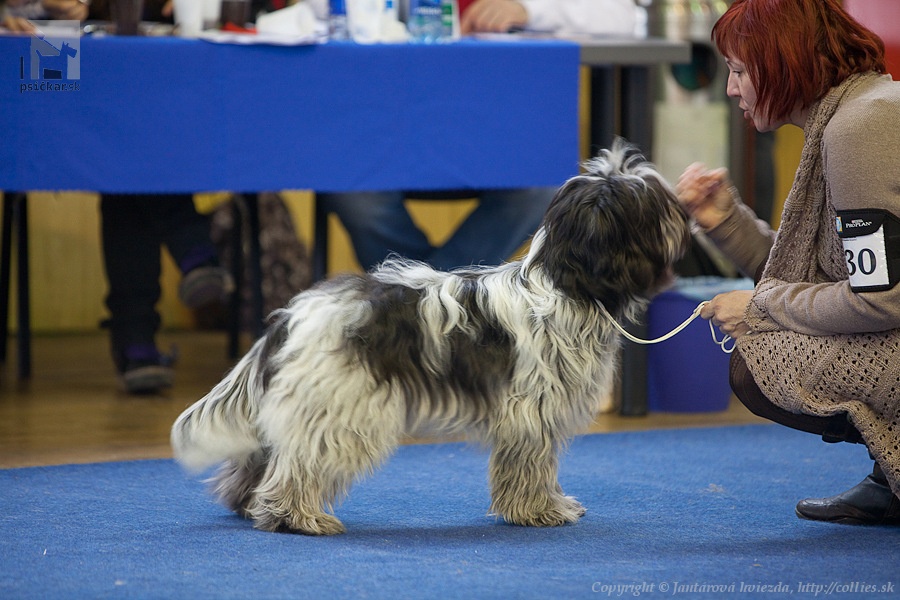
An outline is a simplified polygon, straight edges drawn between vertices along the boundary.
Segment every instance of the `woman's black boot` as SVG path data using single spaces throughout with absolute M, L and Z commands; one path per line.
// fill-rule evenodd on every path
M 846 492 L 827 498 L 801 500 L 796 507 L 796 513 L 802 519 L 860 525 L 900 525 L 900 499 L 894 495 L 880 466 L 876 462 L 872 473 L 860 483 Z

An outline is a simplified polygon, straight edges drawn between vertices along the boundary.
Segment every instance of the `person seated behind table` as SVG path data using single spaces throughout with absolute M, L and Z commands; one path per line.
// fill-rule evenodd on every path
M 109 0 L 94 0 L 86 3 L 80 0 L 0 0 L 0 27 L 14 32 L 31 33 L 35 30 L 29 20 L 73 20 L 84 21 L 88 19 L 109 21 Z M 174 15 L 172 0 L 146 0 L 142 20 L 149 22 L 159 22 L 170 23 Z M 285 7 L 287 0 L 251 0 L 251 20 L 259 11 L 270 11 Z
M 78 0 L 8 0 L 4 2 L 0 0 L 0 27 L 14 32 L 29 33 L 34 32 L 34 27 L 28 20 L 42 20 L 46 19 L 75 20 L 82 21 L 88 18 L 90 9 L 87 3 L 83 3 Z
M 100 206 L 103 259 L 109 288 L 105 301 L 111 317 L 102 325 L 109 329 L 112 358 L 122 386 L 126 392 L 136 394 L 153 393 L 172 386 L 174 357 L 165 355 L 157 349 L 155 338 L 160 327 L 160 317 L 155 307 L 160 298 L 161 246 L 165 245 L 183 274 L 178 296 L 189 308 L 200 308 L 222 300 L 232 291 L 233 282 L 229 273 L 218 265 L 217 252 L 211 241 L 208 220 L 196 211 L 191 194 L 148 195 L 144 194 L 101 194 Z M 39 0 L 10 6 L 2 23 L 13 31 L 28 33 L 35 29 L 28 19 L 42 18 L 83 20 L 88 17 L 88 6 L 77 0 Z M 145 19 L 164 20 L 171 9 L 159 2 L 148 2 Z M 91 16 L 104 19 L 108 5 L 98 0 L 90 6 Z
M 0 26 L 14 32 L 32 33 L 35 29 L 30 20 L 71 20 L 84 21 L 90 19 L 105 21 L 110 21 L 110 0 L 94 0 L 87 2 L 75 0 L 0 0 Z M 171 0 L 145 0 L 143 20 L 153 22 L 171 22 L 173 11 Z
M 519 189 L 472 190 L 464 193 L 479 198 L 479 204 L 443 246 L 434 248 L 411 218 L 404 205 L 405 191 L 377 191 L 316 194 L 325 211 L 336 214 L 348 232 L 359 263 L 366 269 L 375 266 L 391 253 L 427 262 L 436 268 L 445 270 L 476 264 L 497 264 L 508 259 L 536 231 L 557 187 L 534 187 Z M 630 35 L 634 32 L 636 15 L 634 2 L 629 0 L 459 0 L 460 25 L 462 34 L 480 32 L 504 32 L 516 28 L 560 34 L 575 33 Z M 401 14 L 405 14 L 405 3 L 401 3 Z
M 200 309 L 226 300 L 228 294 L 234 291 L 234 283 L 228 271 L 219 266 L 217 251 L 210 238 L 210 226 L 206 217 L 198 213 L 191 194 L 101 194 L 101 203 L 103 259 L 109 287 L 106 302 L 110 317 L 103 325 L 109 330 L 112 357 L 123 388 L 127 393 L 142 394 L 155 393 L 172 386 L 174 378 L 174 356 L 165 355 L 158 350 L 155 339 L 162 321 L 155 307 L 161 296 L 161 248 L 164 244 L 183 275 L 178 291 L 179 298 L 188 308 Z
M 771 131 L 788 124 L 803 128 L 805 140 L 800 163 L 776 233 L 739 200 L 725 169 L 708 170 L 702 164 L 689 166 L 677 184 L 678 197 L 699 226 L 746 274 L 758 280 L 755 290 L 731 292 L 714 297 L 699 313 L 737 341 L 730 372 L 733 392 L 752 412 L 786 426 L 822 436 L 825 441 L 864 443 L 875 461 L 872 473 L 854 488 L 834 496 L 801 500 L 794 510 L 803 519 L 860 524 L 900 524 L 900 360 L 900 274 L 874 268 L 866 257 L 863 269 L 855 255 L 863 249 L 885 258 L 900 255 L 897 239 L 867 231 L 860 235 L 848 225 L 883 220 L 886 231 L 900 224 L 900 83 L 886 74 L 883 40 L 849 16 L 838 0 L 736 0 L 714 26 L 712 36 L 729 69 L 727 93 L 759 131 Z

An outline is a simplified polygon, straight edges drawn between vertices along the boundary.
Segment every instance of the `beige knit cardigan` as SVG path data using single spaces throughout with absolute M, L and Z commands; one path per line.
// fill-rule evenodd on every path
M 822 416 L 847 413 L 886 474 L 894 493 L 900 493 L 900 284 L 888 291 L 856 293 L 850 289 L 843 247 L 835 229 L 836 210 L 871 208 L 886 209 L 900 217 L 900 84 L 885 76 L 869 74 L 851 76 L 812 107 L 804 128 L 805 140 L 800 165 L 785 205 L 777 236 L 740 203 L 724 222 L 707 233 L 747 273 L 752 275 L 768 254 L 764 271 L 745 316 L 752 332 L 738 339 L 737 347 L 759 387 L 773 403 L 791 412 Z

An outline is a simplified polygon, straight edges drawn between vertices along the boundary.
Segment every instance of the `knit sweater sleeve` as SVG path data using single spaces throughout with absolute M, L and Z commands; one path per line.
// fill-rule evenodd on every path
M 829 200 L 837 211 L 852 209 L 885 209 L 900 217 L 900 121 L 900 84 L 883 79 L 878 84 L 847 101 L 837 112 L 827 126 L 823 139 L 824 168 L 829 192 Z M 753 302 L 747 312 L 747 322 L 756 331 L 786 329 L 813 335 L 874 332 L 900 328 L 900 283 L 889 290 L 876 292 L 853 292 L 848 280 L 822 283 L 787 283 L 771 279 L 760 282 Z
M 758 218 L 752 210 L 735 197 L 735 207 L 719 225 L 703 231 L 725 255 L 730 258 L 744 275 L 751 278 L 755 278 L 760 268 L 764 265 L 772 246 L 775 234 L 768 223 Z
M 528 12 L 528 30 L 553 33 L 557 35 L 576 34 L 619 35 L 631 35 L 635 32 L 636 12 L 633 0 L 520 0 Z

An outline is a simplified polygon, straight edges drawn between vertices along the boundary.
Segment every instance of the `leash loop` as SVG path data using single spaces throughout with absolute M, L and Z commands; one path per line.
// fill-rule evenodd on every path
M 709 321 L 709 325 L 712 339 L 716 345 L 718 345 L 724 353 L 731 354 L 734 350 L 736 346 L 736 340 L 725 334 L 722 340 L 717 339 L 716 331 L 712 321 Z M 730 347 L 725 345 L 730 341 L 733 342 Z

